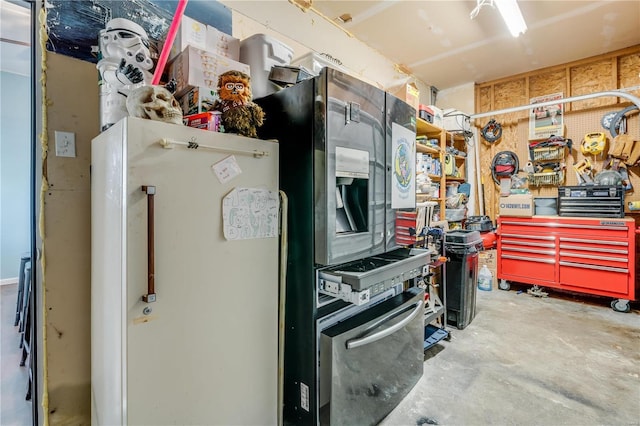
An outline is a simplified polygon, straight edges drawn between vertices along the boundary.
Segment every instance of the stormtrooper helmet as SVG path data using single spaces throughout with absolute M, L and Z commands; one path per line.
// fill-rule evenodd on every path
M 130 116 L 178 124 L 182 124 L 182 120 L 183 116 L 181 108 L 169 90 L 162 86 L 151 85 L 149 86 L 142 86 L 135 89 L 130 92 L 127 98 L 126 104 L 128 112 Z
M 139 25 L 127 19 L 121 18 L 114 18 L 108 22 L 105 29 L 100 31 L 100 48 L 102 59 L 118 63 L 124 58 L 126 64 L 147 71 L 153 67 L 153 61 L 150 53 L 148 36 L 145 30 Z

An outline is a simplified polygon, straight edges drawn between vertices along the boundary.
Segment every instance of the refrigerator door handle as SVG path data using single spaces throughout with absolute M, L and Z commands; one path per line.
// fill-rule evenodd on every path
M 270 156 L 268 151 L 261 151 L 255 150 L 251 151 L 235 149 L 227 149 L 215 146 L 206 145 L 200 144 L 194 141 L 187 142 L 166 138 L 162 138 L 159 142 L 162 147 L 166 149 L 173 149 L 173 144 L 177 145 L 186 146 L 187 148 L 195 150 L 199 148 L 204 148 L 218 152 L 228 153 L 232 154 L 245 155 L 252 156 L 256 158 L 266 157 Z
M 409 323 L 421 312 L 424 301 L 421 300 L 414 303 L 413 311 L 405 318 L 392 326 L 370 335 L 364 335 L 366 336 L 350 340 L 346 342 L 346 348 L 351 349 L 372 343 L 392 334 L 406 326 Z M 373 326 L 376 327 L 394 318 L 399 314 L 408 309 L 407 307 L 403 307 L 398 310 L 391 312 Z
M 154 239 L 154 197 L 156 190 L 155 186 L 142 186 L 141 190 L 147 194 L 147 243 L 148 277 L 148 289 L 146 294 L 142 296 L 142 300 L 147 303 L 151 303 L 156 301 L 155 284 L 155 262 Z

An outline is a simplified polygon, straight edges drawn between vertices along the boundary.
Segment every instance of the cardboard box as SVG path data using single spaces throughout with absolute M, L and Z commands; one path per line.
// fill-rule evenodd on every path
M 222 131 L 221 126 L 221 112 L 204 112 L 204 113 L 189 115 L 183 117 L 183 121 L 184 125 L 191 127 L 198 128 L 211 131 Z
M 239 62 L 239 56 L 240 40 L 225 33 L 212 26 L 204 24 L 187 16 L 183 16 L 168 58 L 170 62 L 189 46 L 193 47 L 197 49 L 209 51 Z
M 235 61 L 239 61 L 240 49 L 240 40 L 225 33 L 212 26 L 207 26 L 206 39 L 206 46 L 205 50 L 213 52 L 231 59 Z
M 534 206 L 532 194 L 512 194 L 505 197 L 500 197 L 499 208 L 499 216 L 509 216 L 532 217 L 534 212 Z
M 233 60 L 215 53 L 195 48 L 191 46 L 187 46 L 174 60 L 169 66 L 168 74 L 170 78 L 175 78 L 177 83 L 176 95 L 179 98 L 194 87 L 203 87 L 217 89 L 217 82 L 219 75 L 227 71 L 234 70 L 240 71 L 250 76 L 250 66 Z
M 207 26 L 187 16 L 183 16 L 168 58 L 170 62 L 176 57 L 188 46 L 192 46 L 199 49 L 207 50 Z
M 497 249 L 490 249 L 478 252 L 479 259 L 478 260 L 478 272 L 482 267 L 485 264 L 492 273 L 493 276 L 492 285 L 493 290 L 498 288 L 497 269 Z
M 419 90 L 417 86 L 413 83 L 407 83 L 397 87 L 393 87 L 389 89 L 389 93 L 395 96 L 404 101 L 413 107 L 416 111 L 416 116 L 418 115 L 419 109 Z
M 216 89 L 205 87 L 193 87 L 182 96 L 179 100 L 180 105 L 184 115 L 198 114 L 212 110 L 214 102 L 219 99 L 219 97 Z

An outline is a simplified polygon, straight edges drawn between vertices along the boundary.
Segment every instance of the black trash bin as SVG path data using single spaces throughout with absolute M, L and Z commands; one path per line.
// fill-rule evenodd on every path
M 450 259 L 446 267 L 445 296 L 447 312 L 447 323 L 461 329 L 469 325 L 475 316 L 476 310 L 476 287 L 478 268 L 478 252 L 484 248 L 480 232 L 471 230 L 455 230 L 445 233 L 445 255 Z

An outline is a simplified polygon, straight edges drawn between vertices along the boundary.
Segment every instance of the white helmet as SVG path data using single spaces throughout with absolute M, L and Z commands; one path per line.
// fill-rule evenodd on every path
M 125 59 L 126 64 L 147 71 L 153 67 L 153 61 L 150 54 L 148 36 L 145 30 L 139 24 L 123 18 L 114 18 L 108 22 L 105 29 L 100 31 L 100 37 L 99 41 L 102 60 L 118 63 L 123 59 Z

